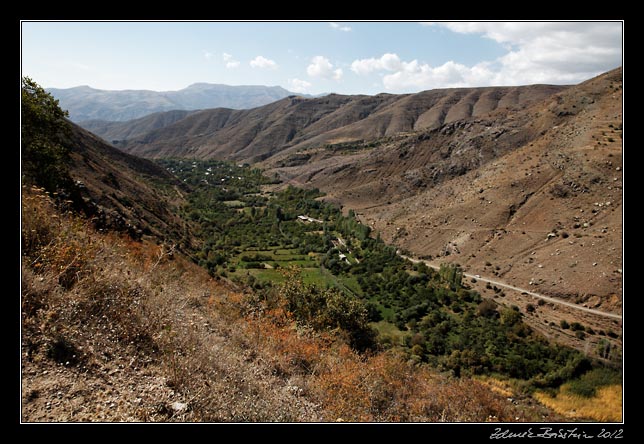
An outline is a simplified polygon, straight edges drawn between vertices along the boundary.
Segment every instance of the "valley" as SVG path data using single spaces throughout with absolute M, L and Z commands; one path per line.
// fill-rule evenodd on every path
M 185 210 L 187 218 L 197 223 L 196 234 L 204 246 L 195 256 L 212 275 L 227 278 L 238 284 L 251 287 L 261 299 L 270 300 L 275 289 L 297 276 L 305 286 L 332 289 L 344 298 L 364 304 L 370 323 L 379 332 L 378 341 L 390 347 L 406 349 L 412 359 L 458 373 L 479 374 L 493 373 L 528 380 L 537 386 L 547 386 L 550 376 L 531 374 L 532 359 L 538 362 L 542 372 L 548 354 L 539 335 L 529 333 L 521 320 L 548 337 L 580 349 L 585 355 L 617 362 L 621 345 L 614 331 L 622 317 L 586 309 L 563 301 L 564 311 L 557 300 L 537 295 L 538 299 L 524 298 L 520 303 L 508 293 L 524 291 L 488 281 L 481 294 L 494 290 L 487 301 L 471 288 L 468 276 L 474 282 L 487 280 L 466 274 L 458 267 L 440 266 L 402 257 L 393 248 L 370 236 L 371 230 L 356 220 L 352 210 L 346 216 L 336 207 L 320 200 L 325 196 L 316 189 L 281 188 L 257 169 L 216 161 L 160 160 L 160 164 L 192 188 L 190 202 Z M 572 341 L 558 318 L 579 326 L 571 331 Z M 508 340 L 519 348 L 514 353 L 501 343 Z M 468 361 L 461 361 L 453 356 L 468 350 Z M 361 347 L 371 347 L 362 334 Z M 533 347 L 529 353 L 519 347 Z M 573 361 L 574 354 L 562 359 Z M 485 345 L 473 339 L 484 338 Z
M 48 418 L 41 392 L 65 385 L 67 394 L 79 390 L 92 402 L 86 388 L 70 388 L 69 371 L 90 375 L 145 371 L 158 381 L 146 389 L 146 407 L 124 406 L 113 412 L 125 420 L 315 421 L 320 420 L 394 421 L 402 417 L 413 420 L 560 420 L 560 415 L 535 401 L 547 396 L 572 394 L 589 399 L 621 386 L 623 290 L 622 68 L 576 85 L 444 89 L 406 95 L 289 97 L 245 111 L 226 108 L 154 114 L 125 122 L 94 122 L 86 125 L 107 141 L 73 124 L 63 143 L 72 147 L 59 190 L 23 186 L 23 212 L 29 208 L 28 229 L 23 228 L 23 356 L 28 361 L 23 398 L 30 418 Z M 448 403 L 455 397 L 441 398 L 420 380 L 441 382 L 453 396 L 462 396 L 462 384 L 472 383 L 478 391 L 473 406 L 446 418 L 432 402 Z M 84 323 L 101 331 L 94 314 L 111 317 L 114 362 L 96 351 L 111 339 L 81 328 Z M 351 389 L 332 376 L 352 371 L 369 381 L 369 406 L 362 406 L 356 380 Z M 401 373 L 426 395 L 416 398 L 401 386 L 381 393 L 379 383 Z M 93 420 L 95 413 L 58 404 L 59 417 Z M 225 393 L 235 388 L 236 403 L 221 405 L 212 393 Z M 141 304 L 130 323 L 120 310 L 131 304 Z M 196 349 L 210 350 L 223 361 L 220 369 Z M 66 381 L 41 377 L 44 368 L 66 375 Z M 237 366 L 234 385 L 228 386 L 223 373 Z M 520 400 L 505 407 L 499 392 Z M 180 281 L 190 286 L 189 294 L 178 298 Z M 152 405 L 153 391 L 164 400 L 162 407 Z M 96 294 L 120 299 L 90 302 Z M 257 374 L 270 375 L 266 385 L 254 379 Z M 127 290 L 107 291 L 101 282 Z M 338 399 L 353 399 L 354 406 L 340 404 Z M 71 323 L 61 329 L 59 318 Z M 240 401 L 247 392 L 253 401 Z

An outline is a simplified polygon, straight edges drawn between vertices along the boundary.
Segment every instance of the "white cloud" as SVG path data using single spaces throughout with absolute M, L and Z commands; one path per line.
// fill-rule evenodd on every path
M 251 67 L 253 68 L 270 69 L 277 69 L 278 67 L 277 63 L 274 61 L 266 58 L 260 55 L 259 55 L 249 62 Z
M 479 34 L 504 46 L 508 52 L 493 62 L 486 62 L 484 78 L 491 84 L 500 85 L 514 85 L 538 83 L 570 84 L 579 82 L 621 65 L 622 61 L 622 22 L 446 22 L 444 23 L 423 23 L 423 25 L 440 26 L 460 34 Z M 476 78 L 481 76 L 480 64 L 469 68 L 470 75 Z
M 225 63 L 226 68 L 231 69 L 232 69 L 236 68 L 240 66 L 240 62 L 234 59 L 232 55 L 225 52 L 223 53 L 222 54 L 222 58 Z
M 334 22 L 330 22 L 329 24 L 331 28 L 346 32 L 350 32 L 352 29 L 351 27 L 347 26 L 343 26 L 339 24 Z
M 396 71 L 400 69 L 402 65 L 399 57 L 397 54 L 387 53 L 379 58 L 359 59 L 352 62 L 351 66 L 351 70 L 360 75 L 365 75 L 375 71 L 387 70 L 388 71 Z
M 332 79 L 338 81 L 342 78 L 343 72 L 341 68 L 333 69 L 334 65 L 326 58 L 322 56 L 316 56 L 311 59 L 311 64 L 307 68 L 307 74 L 312 77 L 319 77 L 327 79 Z
M 449 87 L 462 87 L 480 85 L 488 85 L 493 83 L 495 75 L 489 63 L 482 62 L 472 67 L 449 61 L 440 66 L 436 67 L 421 63 L 415 59 L 409 62 L 401 61 L 398 55 L 388 53 L 379 58 L 375 58 L 355 60 L 350 67 L 358 75 L 367 75 L 377 71 L 389 73 L 382 75 L 382 83 L 387 90 L 398 91 L 413 91 L 436 88 Z
M 214 55 L 214 54 L 206 50 L 203 50 L 203 55 L 205 59 L 210 60 Z
M 451 61 L 447 62 L 440 66 L 434 68 L 426 64 L 421 64 L 416 60 L 409 62 L 402 62 L 401 69 L 391 74 L 385 75 L 382 80 L 386 89 L 396 91 L 421 90 L 437 88 L 448 88 L 489 85 L 494 83 L 495 74 L 487 63 L 481 63 L 471 67 Z
M 304 80 L 296 79 L 298 78 L 294 78 L 288 80 L 289 89 L 294 92 L 301 93 L 305 93 L 312 85 L 311 83 Z

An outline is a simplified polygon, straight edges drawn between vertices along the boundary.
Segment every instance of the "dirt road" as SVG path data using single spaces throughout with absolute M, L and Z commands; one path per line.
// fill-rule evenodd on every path
M 622 320 L 622 316 L 620 315 L 606 312 L 585 307 L 559 299 L 542 295 L 528 290 L 497 281 L 477 275 L 467 273 L 463 273 L 464 276 L 505 288 L 520 292 L 553 303 L 567 306 L 574 309 L 601 316 L 615 319 Z M 440 266 L 424 260 L 414 259 L 408 256 L 400 255 L 404 258 L 416 263 L 422 262 L 434 269 L 440 269 Z

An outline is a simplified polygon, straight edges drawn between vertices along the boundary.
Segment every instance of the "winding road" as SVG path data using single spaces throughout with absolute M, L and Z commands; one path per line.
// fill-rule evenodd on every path
M 581 306 L 555 298 L 542 295 L 534 292 L 497 281 L 464 272 L 464 276 L 495 285 L 527 294 L 546 301 L 561 305 L 567 306 L 571 308 L 600 316 L 621 320 L 622 320 L 622 316 L 617 314 L 610 313 Z M 437 270 L 441 267 L 424 260 L 414 259 L 408 256 L 400 255 L 403 258 L 415 263 L 423 262 L 429 267 Z

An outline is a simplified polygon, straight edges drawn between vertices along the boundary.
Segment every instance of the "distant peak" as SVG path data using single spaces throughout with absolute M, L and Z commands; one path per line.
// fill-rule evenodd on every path
M 208 87 L 215 87 L 226 86 L 228 85 L 210 83 L 204 82 L 197 82 L 187 86 L 185 89 L 190 89 Z
M 94 91 L 98 90 L 87 85 L 79 85 L 81 86 L 77 86 L 68 88 L 55 88 L 57 87 L 46 88 L 49 90 L 65 90 L 84 91 Z

